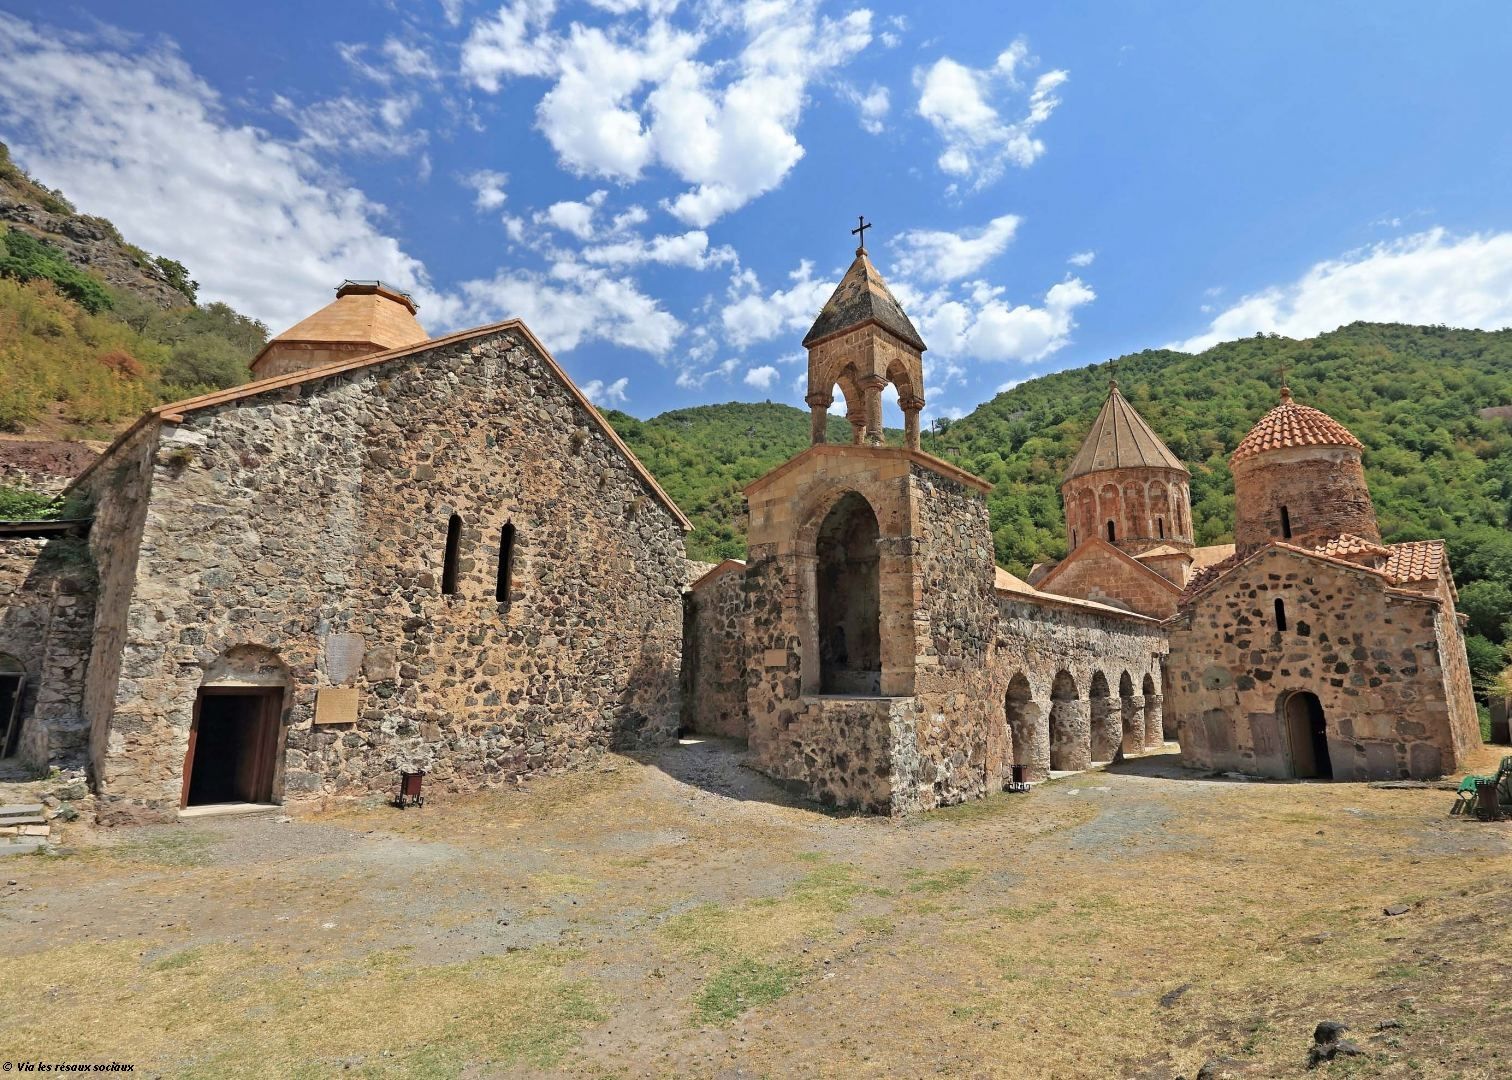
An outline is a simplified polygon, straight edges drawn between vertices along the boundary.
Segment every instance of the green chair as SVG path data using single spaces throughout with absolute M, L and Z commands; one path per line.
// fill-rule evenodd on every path
M 1502 759 L 1495 776 L 1466 775 L 1456 790 L 1456 801 L 1450 811 L 1452 816 L 1478 815 L 1480 809 L 1480 784 L 1489 782 L 1496 788 L 1506 790 L 1498 793 L 1497 802 L 1512 807 L 1512 761 L 1512 754 Z

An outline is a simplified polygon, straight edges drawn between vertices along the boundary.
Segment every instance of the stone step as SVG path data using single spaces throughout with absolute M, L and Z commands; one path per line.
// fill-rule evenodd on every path
M 33 854 L 47 846 L 45 841 L 29 840 L 20 842 L 0 843 L 0 859 L 7 856 Z
M 0 806 L 0 819 L 18 816 L 40 815 L 43 811 L 43 806 L 40 802 L 32 804 L 17 804 Z
M 41 825 L 46 825 L 47 819 L 40 815 L 25 815 L 27 816 L 5 817 L 0 815 L 0 827 L 7 827 Z

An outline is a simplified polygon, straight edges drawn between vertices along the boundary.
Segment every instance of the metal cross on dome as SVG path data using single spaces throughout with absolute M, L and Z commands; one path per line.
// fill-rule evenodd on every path
M 858 246 L 864 249 L 865 243 L 864 234 L 865 230 L 874 226 L 864 221 L 864 215 L 858 215 L 858 228 L 851 230 L 852 235 L 859 235 Z

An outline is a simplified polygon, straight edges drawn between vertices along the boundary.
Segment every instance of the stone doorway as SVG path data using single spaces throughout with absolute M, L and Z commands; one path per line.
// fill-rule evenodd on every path
M 1005 696 L 1005 718 L 1011 744 L 1011 764 L 1024 766 L 1028 779 L 1043 779 L 1047 775 L 1049 754 L 1044 735 L 1045 727 L 1041 722 L 1042 713 L 1040 707 L 1034 702 L 1029 682 L 1022 673 L 1017 673 L 1011 681 Z
M 850 695 L 877 695 L 881 693 L 880 586 L 878 541 L 880 534 L 877 518 L 867 500 L 853 491 L 842 497 L 827 514 L 816 537 L 819 650 L 822 694 Z
M 1293 777 L 1331 779 L 1333 774 L 1328 744 L 1325 713 L 1317 694 L 1305 691 L 1295 691 L 1286 698 L 1284 708 L 1285 723 L 1290 750 Z
M 1052 686 L 1049 731 L 1050 738 L 1049 763 L 1051 771 L 1074 771 L 1086 769 L 1090 764 L 1090 736 L 1088 712 L 1080 700 L 1077 686 L 1072 676 L 1063 670 L 1057 673 Z
M 196 702 L 185 763 L 182 802 L 184 807 L 234 803 L 271 803 L 282 696 L 282 688 L 221 688 L 201 687 Z
M 6 654 L 0 654 L 0 757 L 10 757 L 16 753 L 21 735 L 21 712 L 25 675 L 20 663 Z

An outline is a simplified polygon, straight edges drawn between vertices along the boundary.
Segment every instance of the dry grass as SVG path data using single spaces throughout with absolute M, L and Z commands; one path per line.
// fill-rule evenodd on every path
M 134 834 L 82 857 L 26 863 L 31 893 L 14 895 L 0 967 L 7 1007 L 0 1057 L 133 1061 L 169 1076 L 246 1076 L 527 1074 L 705 1076 L 738 1067 L 750 1075 L 1100 1077 L 1173 1078 L 1224 1052 L 1261 1077 L 1299 1076 L 1313 1025 L 1325 1018 L 1348 1023 L 1370 1057 L 1329 1067 L 1331 1076 L 1486 1078 L 1507 1075 L 1512 1043 L 1510 828 L 1447 819 L 1449 793 L 1319 785 L 1232 784 L 1096 773 L 909 824 L 842 818 L 694 789 L 652 766 L 616 759 L 597 772 L 539 782 L 528 792 L 436 800 L 422 813 L 350 808 L 284 827 L 250 820 Z M 1393 903 L 1414 905 L 1400 918 L 1382 914 Z

